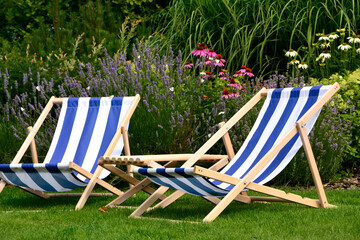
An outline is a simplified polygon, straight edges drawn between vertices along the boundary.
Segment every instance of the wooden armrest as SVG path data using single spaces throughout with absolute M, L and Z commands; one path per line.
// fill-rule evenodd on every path
M 194 155 L 192 154 L 161 154 L 159 155 L 149 155 L 127 156 L 118 156 L 100 157 L 98 161 L 99 166 L 100 165 L 107 164 L 130 165 L 148 165 L 150 161 L 156 162 L 173 161 L 186 161 Z M 201 162 L 211 162 L 213 163 L 219 161 L 219 160 L 227 157 L 227 155 L 204 155 L 198 160 Z
M 202 176 L 210 178 L 227 183 L 234 185 L 235 185 L 240 182 L 241 179 L 228 175 L 214 171 L 215 170 L 212 170 L 198 166 L 194 166 L 194 173 Z

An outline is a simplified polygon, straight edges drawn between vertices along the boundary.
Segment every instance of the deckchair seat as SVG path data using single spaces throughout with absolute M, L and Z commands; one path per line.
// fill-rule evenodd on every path
M 221 197 L 226 195 L 229 191 L 222 189 L 211 183 L 208 179 L 198 175 L 194 174 L 194 168 L 139 168 L 135 168 L 134 172 L 146 176 L 154 182 L 160 185 L 165 186 L 195 195 L 200 196 L 210 196 Z

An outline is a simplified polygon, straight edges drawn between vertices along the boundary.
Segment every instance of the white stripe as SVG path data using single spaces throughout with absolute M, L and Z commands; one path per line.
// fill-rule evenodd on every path
M 88 110 L 89 106 L 89 102 L 90 98 L 79 98 L 78 103 L 78 108 L 76 114 L 76 115 L 71 133 L 68 144 L 63 157 L 61 161 L 61 163 L 68 163 L 73 160 L 77 150 L 82 133 L 85 130 L 84 127 L 87 117 Z
M 64 98 L 62 104 L 62 106 L 58 120 L 57 126 L 49 149 L 45 158 L 44 163 L 49 163 L 53 155 L 57 145 L 61 131 L 63 126 L 64 120 L 66 113 L 67 108 L 68 98 Z
M 89 146 L 82 165 L 81 167 L 90 172 L 93 166 L 95 161 L 97 161 L 97 159 L 95 159 L 97 156 L 100 150 L 101 145 L 104 136 L 108 118 L 111 107 L 111 99 L 109 98 L 102 98 L 101 97 L 99 110 L 91 139 L 89 143 Z M 77 175 L 78 178 L 83 181 L 87 178 L 81 175 Z
M 277 167 L 274 171 L 261 181 L 259 184 L 264 184 L 271 180 L 281 172 L 288 164 L 293 158 L 299 149 L 302 145 L 302 140 L 301 142 L 300 136 L 292 148 L 285 157 L 283 161 Z M 309 134 L 315 123 L 321 111 L 320 109 L 308 122 L 305 126 L 307 133 Z M 319 93 L 318 100 L 328 91 L 331 86 L 323 86 L 322 88 L 321 86 Z M 268 166 L 264 168 L 265 170 Z M 257 177 L 261 175 L 259 173 L 259 175 Z

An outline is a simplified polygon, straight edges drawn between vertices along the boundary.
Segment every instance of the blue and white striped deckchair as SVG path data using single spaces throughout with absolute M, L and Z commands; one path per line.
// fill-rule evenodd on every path
M 330 86 L 323 86 L 276 89 L 263 89 L 256 95 L 209 139 L 193 156 L 179 168 L 136 168 L 133 172 L 143 174 L 154 182 L 162 186 L 135 211 L 131 216 L 138 217 L 149 207 L 153 204 L 159 194 L 163 194 L 169 187 L 184 192 L 199 196 L 216 197 L 224 197 L 212 211 L 205 217 L 203 221 L 213 221 L 233 199 L 247 203 L 260 200 L 287 201 L 295 202 L 314 207 L 329 207 L 334 206 L 327 203 L 326 197 L 307 135 L 313 127 L 322 107 L 340 87 L 337 83 Z M 240 149 L 227 165 L 219 172 L 214 171 L 197 166 L 192 167 L 200 157 L 223 136 L 250 109 L 260 100 L 262 96 L 266 96 L 263 106 L 253 127 Z M 287 193 L 262 185 L 268 182 L 281 172 L 289 163 L 301 146 L 304 146 L 305 151 L 319 196 L 319 200 L 303 198 L 297 195 Z M 253 190 L 274 196 L 275 197 L 253 197 L 238 194 L 247 189 Z M 154 207 L 165 207 L 176 199 L 171 197 Z
M 97 165 L 97 161 L 100 156 L 120 155 L 124 147 L 129 142 L 122 140 L 128 137 L 126 134 L 130 119 L 141 97 L 137 95 L 134 97 L 114 97 L 92 98 L 56 98 L 52 97 L 34 126 L 33 131 L 31 131 L 11 164 L 0 164 L 0 177 L 3 181 L 0 184 L 0 193 L 6 183 L 20 187 L 39 196 L 46 197 L 54 196 L 56 195 L 43 193 L 44 191 L 59 192 L 63 192 L 88 185 L 89 180 L 93 178 L 93 184 L 98 183 L 113 193 L 120 195 L 122 192 L 102 180 L 111 173 L 106 170 L 102 171 L 102 168 Z M 28 163 L 18 164 L 26 150 L 32 142 L 36 133 L 54 104 L 62 102 L 62 106 L 57 125 L 50 147 L 43 163 Z M 81 198 L 82 202 L 77 208 L 81 208 L 92 191 L 93 186 L 83 193 Z

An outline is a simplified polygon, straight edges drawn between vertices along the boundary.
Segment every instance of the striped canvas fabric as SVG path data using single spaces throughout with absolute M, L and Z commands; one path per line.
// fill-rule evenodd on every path
M 268 92 L 267 97 L 255 123 L 247 138 L 240 149 L 226 167 L 220 172 L 239 178 L 243 178 L 262 158 L 297 122 L 323 94 L 329 90 L 331 86 L 319 86 L 315 87 L 273 89 Z M 169 169 L 150 169 L 140 168 L 135 171 L 147 176 L 156 183 L 173 188 L 184 191 L 191 194 L 202 196 L 223 196 L 234 187 L 232 185 L 218 181 L 193 175 L 193 168 L 188 168 L 183 170 Z M 259 184 L 264 184 L 271 180 L 283 170 L 291 160 L 302 145 L 299 134 L 296 134 L 287 144 L 252 181 Z M 319 110 L 305 126 L 308 133 L 311 131 L 320 112 Z
M 64 98 L 56 129 L 50 147 L 43 164 L 0 164 L 0 178 L 4 179 L 8 184 L 26 187 L 37 190 L 44 191 L 67 191 L 78 187 L 85 186 L 88 181 L 85 177 L 69 169 L 69 162 L 75 163 L 90 173 L 94 173 L 97 167 L 97 161 L 105 152 L 135 98 L 133 97 L 108 97 L 104 98 Z M 113 151 L 112 155 L 121 155 L 123 147 L 123 141 L 121 138 Z M 105 169 L 99 178 L 103 178 L 110 174 Z

